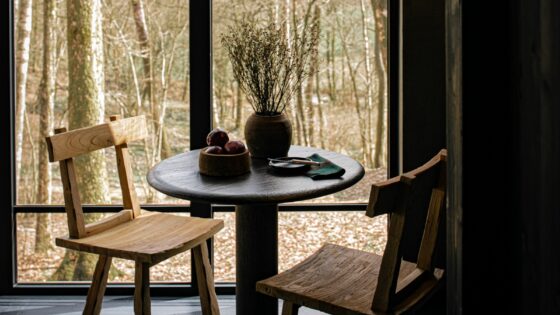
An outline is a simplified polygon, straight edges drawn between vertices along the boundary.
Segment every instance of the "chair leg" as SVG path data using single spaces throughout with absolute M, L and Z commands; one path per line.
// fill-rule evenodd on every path
M 282 315 L 298 315 L 298 311 L 300 307 L 300 305 L 288 301 L 284 301 L 283 304 L 282 311 Z
M 100 314 L 101 309 L 106 286 L 108 277 L 109 270 L 111 265 L 112 258 L 104 255 L 100 255 L 97 262 L 94 273 L 91 286 L 89 287 L 86 303 L 83 314 L 88 315 L 95 315 Z
M 202 313 L 205 315 L 219 315 L 220 313 L 214 286 L 214 282 L 212 270 L 208 256 L 208 250 L 206 242 L 202 242 L 200 245 L 193 248 L 193 254 L 195 262 L 196 276 L 202 309 Z
M 137 315 L 150 315 L 151 313 L 150 287 L 149 270 L 150 265 L 148 263 L 136 262 L 135 269 L 135 282 L 134 305 L 134 313 Z

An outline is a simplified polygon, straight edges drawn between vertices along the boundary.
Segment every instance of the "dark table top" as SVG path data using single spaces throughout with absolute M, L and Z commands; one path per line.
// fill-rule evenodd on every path
M 289 152 L 289 156 L 306 157 L 316 153 L 344 168 L 346 172 L 342 177 L 335 179 L 314 180 L 304 175 L 288 176 L 280 176 L 271 171 L 268 166 L 268 161 L 263 159 L 252 159 L 251 173 L 233 177 L 213 177 L 200 174 L 198 166 L 198 158 L 200 150 L 189 151 L 164 160 L 152 168 L 148 174 L 148 183 L 159 191 L 167 195 L 187 200 L 226 204 L 273 204 L 303 200 L 327 195 L 347 188 L 358 182 L 364 175 L 364 169 L 360 163 L 345 155 L 316 148 L 292 146 Z

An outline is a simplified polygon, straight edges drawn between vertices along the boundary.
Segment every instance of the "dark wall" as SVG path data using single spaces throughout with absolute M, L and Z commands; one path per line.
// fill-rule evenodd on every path
M 521 241 L 522 285 L 523 309 L 525 313 L 536 310 L 541 314 L 560 314 L 560 142 L 560 3 L 556 0 L 541 1 L 533 3 L 517 3 L 514 12 L 514 32 L 519 35 L 514 37 L 511 44 L 514 54 L 511 61 L 514 82 L 512 86 L 516 109 L 513 129 L 517 132 L 514 136 L 517 140 L 513 149 L 516 157 L 515 163 L 519 173 L 516 182 L 515 205 L 520 209 Z
M 445 0 L 402 0 L 402 45 L 401 49 L 402 57 L 402 100 L 400 132 L 401 142 L 401 172 L 411 171 L 426 162 L 446 146 L 445 63 Z M 405 259 L 415 262 L 423 230 L 423 226 L 416 224 L 407 228 L 407 233 L 410 237 L 403 239 Z M 412 212 L 407 219 L 408 222 L 425 222 L 427 207 Z M 437 250 L 436 264 L 442 268 L 445 264 L 445 251 Z M 438 248 L 444 248 L 443 239 Z M 446 222 L 444 217 L 441 222 Z
M 463 268 L 463 311 L 467 314 L 496 312 L 500 314 L 560 314 L 560 166 L 560 19 L 560 5 L 557 0 L 503 1 L 463 1 L 463 102 L 462 106 L 463 142 Z
M 402 171 L 409 171 L 421 165 L 445 147 L 445 46 L 445 0 L 402 0 L 402 7 L 402 113 L 401 135 L 402 139 Z

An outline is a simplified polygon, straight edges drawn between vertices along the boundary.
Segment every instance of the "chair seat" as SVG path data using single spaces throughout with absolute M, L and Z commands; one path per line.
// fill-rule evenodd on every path
M 66 248 L 109 256 L 133 260 L 153 264 L 160 262 L 178 253 L 191 249 L 212 236 L 223 228 L 224 224 L 222 220 L 207 219 L 174 215 L 165 213 L 143 211 L 141 216 L 94 235 L 79 239 L 63 238 L 56 238 L 56 244 Z
M 305 260 L 289 270 L 257 283 L 257 291 L 298 304 L 334 314 L 375 314 L 371 309 L 372 302 L 381 263 L 382 256 L 362 251 L 331 244 L 327 244 Z M 402 260 L 399 278 L 404 278 L 415 270 L 416 265 Z

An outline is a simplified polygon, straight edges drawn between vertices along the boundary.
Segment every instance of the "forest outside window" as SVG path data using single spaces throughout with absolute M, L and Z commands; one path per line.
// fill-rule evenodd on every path
M 113 114 L 129 117 L 142 114 L 148 117 L 149 137 L 143 142 L 130 145 L 135 181 L 140 202 L 144 204 L 186 203 L 157 192 L 148 185 L 145 176 L 151 166 L 165 158 L 189 149 L 188 37 L 189 15 L 188 1 L 64 1 L 50 0 L 42 1 L 20 0 L 14 10 L 16 90 L 15 138 L 17 205 L 63 205 L 63 194 L 58 163 L 49 164 L 44 138 L 56 127 L 63 126 L 72 129 L 98 124 Z M 17 249 L 17 282 L 73 281 L 90 280 L 94 261 L 90 257 L 55 247 L 53 237 L 67 234 L 64 214 L 52 213 L 18 213 L 16 217 Z M 83 204 L 100 205 L 121 203 L 114 149 L 75 159 L 81 197 Z M 189 266 L 190 256 L 184 253 L 154 268 L 155 281 L 190 281 L 190 270 L 172 271 L 174 265 Z M 112 267 L 111 281 L 133 281 L 133 263 L 116 260 Z M 90 220 L 94 220 L 105 214 L 88 214 Z
M 91 280 L 91 259 L 54 246 L 54 236 L 66 235 L 65 213 L 49 213 L 44 206 L 55 205 L 62 212 L 63 197 L 58 165 L 49 163 L 44 139 L 55 127 L 66 126 L 70 129 L 96 124 L 115 113 L 125 117 L 144 114 L 149 120 L 150 136 L 145 142 L 130 145 L 137 191 L 141 204 L 166 204 L 184 215 L 190 202 L 161 195 L 148 185 L 145 176 L 151 166 L 161 160 L 189 149 L 191 120 L 189 61 L 189 0 L 40 1 L 16 0 L 14 4 L 14 56 L 15 64 L 14 143 L 16 206 L 41 209 L 38 214 L 25 211 L 15 214 L 17 283 Z M 291 38 L 299 36 L 305 18 L 318 20 L 320 27 L 317 55 L 311 60 L 315 72 L 302 86 L 287 111 L 294 125 L 294 144 L 319 147 L 349 155 L 362 163 L 366 169 L 366 178 L 350 189 L 310 201 L 315 210 L 328 203 L 330 211 L 313 211 L 281 212 L 279 218 L 279 269 L 284 270 L 314 251 L 325 241 L 381 253 L 386 239 L 385 217 L 372 221 L 365 218 L 362 211 L 345 211 L 351 206 L 368 202 L 370 183 L 387 178 L 387 154 L 388 70 L 387 59 L 387 0 L 213 0 L 212 5 L 212 49 L 213 63 L 212 116 L 213 125 L 225 128 L 237 139 L 242 139 L 244 124 L 252 109 L 233 78 L 229 61 L 220 43 L 220 36 L 232 23 L 251 16 L 256 22 L 271 19 L 289 29 Z M 121 203 L 113 150 L 106 151 L 92 160 L 77 161 L 78 168 L 89 177 L 81 179 L 83 203 L 101 206 Z M 235 248 L 234 213 L 220 211 L 226 207 L 215 206 L 214 217 L 226 220 L 226 228 L 215 237 L 214 254 L 216 282 L 235 282 Z M 153 282 L 190 282 L 190 255 L 180 255 L 153 268 Z M 124 261 L 114 260 L 110 282 L 132 282 L 133 266 Z M 80 14 L 91 9 L 90 39 L 79 34 L 85 30 L 77 26 L 85 17 Z M 72 71 L 90 71 L 90 80 L 82 82 L 71 81 Z M 106 214 L 87 214 L 92 217 Z
M 234 78 L 229 58 L 221 42 L 221 37 L 230 26 L 241 21 L 249 21 L 261 25 L 271 21 L 286 30 L 288 47 L 294 47 L 293 42 L 302 37 L 306 21 L 313 21 L 319 25 L 318 42 L 315 55 L 309 59 L 313 75 L 304 81 L 286 111 L 293 124 L 293 144 L 316 147 L 346 154 L 361 162 L 366 169 L 366 177 L 354 186 L 344 191 L 308 201 L 319 207 L 323 204 L 341 204 L 340 210 L 344 210 L 344 204 L 367 203 L 371 182 L 385 179 L 387 174 L 387 112 L 388 108 L 387 41 L 387 0 L 333 0 L 329 1 L 307 0 L 214 0 L 212 16 L 213 40 L 213 127 L 221 127 L 229 131 L 236 139 L 242 139 L 245 121 L 253 111 L 242 90 Z M 279 268 L 284 271 L 319 248 L 323 242 L 335 243 L 378 253 L 382 252 L 386 236 L 386 217 L 378 218 L 373 222 L 364 217 L 363 212 L 331 211 L 327 212 L 282 212 L 279 217 Z M 215 237 L 216 279 L 220 281 L 235 281 L 234 230 L 234 213 L 219 213 L 214 216 L 226 220 L 226 228 Z

